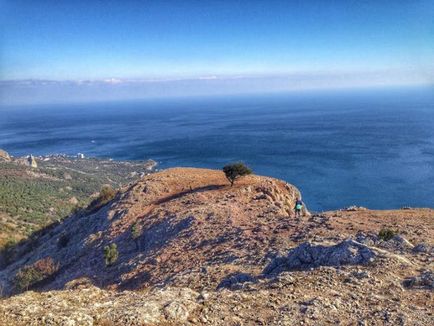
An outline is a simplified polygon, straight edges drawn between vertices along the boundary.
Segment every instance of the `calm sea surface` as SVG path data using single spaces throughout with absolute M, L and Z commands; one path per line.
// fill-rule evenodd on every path
M 252 167 L 256 173 L 281 178 L 299 187 L 308 206 L 313 210 L 329 210 L 351 205 L 359 205 L 371 208 L 398 208 L 406 205 L 413 206 L 434 207 L 434 89 L 399 90 L 320 93 L 308 93 L 288 95 L 206 98 L 88 104 L 12 107 L 0 107 L 0 147 L 14 155 L 63 153 L 70 154 L 83 153 L 88 156 L 109 157 L 120 160 L 155 159 L 160 163 L 160 167 L 185 166 L 220 168 L 227 162 L 242 160 Z

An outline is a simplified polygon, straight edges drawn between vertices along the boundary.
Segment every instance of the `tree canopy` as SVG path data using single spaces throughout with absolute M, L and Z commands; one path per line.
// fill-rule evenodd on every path
M 223 173 L 224 171 L 226 177 L 229 181 L 231 184 L 232 187 L 234 183 L 237 178 L 247 175 L 252 174 L 252 170 L 243 163 L 242 162 L 238 162 L 236 163 L 229 164 L 223 167 Z

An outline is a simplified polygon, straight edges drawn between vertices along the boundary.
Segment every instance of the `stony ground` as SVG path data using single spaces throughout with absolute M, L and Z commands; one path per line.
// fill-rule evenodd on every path
M 11 325 L 218 325 L 433 325 L 434 251 L 434 209 L 406 209 L 390 211 L 373 211 L 360 208 L 331 212 L 295 219 L 292 212 L 293 202 L 300 192 L 292 186 L 275 179 L 255 176 L 244 177 L 231 189 L 221 172 L 197 169 L 171 169 L 145 177 L 136 184 L 126 188 L 114 201 L 90 216 L 75 216 L 43 234 L 40 243 L 17 262 L 0 271 L 0 279 L 4 294 L 15 294 L 13 279 L 19 269 L 48 255 L 61 264 L 60 271 L 53 277 L 29 291 L 4 299 L 0 306 L 0 324 Z M 103 246 L 114 242 L 119 247 L 119 259 L 113 266 L 105 267 L 102 252 Z M 74 234 L 67 246 L 60 249 L 57 244 L 60 235 L 66 232 Z M 386 241 L 377 235 L 381 229 L 393 229 L 397 234 Z M 133 224 L 140 229 L 140 236 L 134 240 L 131 230 Z

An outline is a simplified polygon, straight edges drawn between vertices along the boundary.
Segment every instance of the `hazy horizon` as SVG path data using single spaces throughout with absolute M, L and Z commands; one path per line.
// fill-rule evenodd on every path
M 88 2 L 6 1 L 0 3 L 3 23 L 1 37 L 2 49 L 0 55 L 0 104 L 17 104 L 122 100 L 158 97 L 195 96 L 296 91 L 301 90 L 409 86 L 432 86 L 434 82 L 433 2 L 424 0 L 411 2 L 339 1 L 327 4 L 321 1 L 253 1 L 246 3 L 238 1 L 185 1 L 181 4 L 176 1 L 127 1 Z

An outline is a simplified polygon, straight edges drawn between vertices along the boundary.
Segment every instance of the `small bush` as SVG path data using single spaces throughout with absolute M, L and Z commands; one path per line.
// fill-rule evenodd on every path
M 114 264 L 116 262 L 118 258 L 118 254 L 117 245 L 114 243 L 104 247 L 104 257 L 106 266 L 110 266 Z
M 381 240 L 386 241 L 387 241 L 391 239 L 396 235 L 398 234 L 398 232 L 391 229 L 383 229 L 379 231 L 378 235 Z
M 136 246 L 136 250 L 140 250 L 140 239 L 139 239 L 141 235 L 141 229 L 138 223 L 134 223 L 131 228 L 131 234 L 132 238 L 134 241 Z
M 21 291 L 28 290 L 32 286 L 54 275 L 59 269 L 59 264 L 56 264 L 50 256 L 45 258 L 37 261 L 31 265 L 25 266 L 19 270 L 15 276 L 14 282 L 17 290 Z
M 138 239 L 136 238 L 140 237 L 141 233 L 140 227 L 139 227 L 138 223 L 134 223 L 131 228 L 131 234 L 133 239 Z
M 104 185 L 101 189 L 99 196 L 90 203 L 87 209 L 88 213 L 96 212 L 98 210 L 103 206 L 109 202 L 115 197 L 117 192 L 109 185 Z
M 110 201 L 115 197 L 116 193 L 116 191 L 109 185 L 104 185 L 101 190 L 98 198 L 100 201 L 106 203 Z
M 247 175 L 252 174 L 252 170 L 243 163 L 239 162 L 237 163 L 229 164 L 223 167 L 223 173 L 224 171 L 226 178 L 230 181 L 232 187 L 235 181 L 235 180 L 243 176 Z

